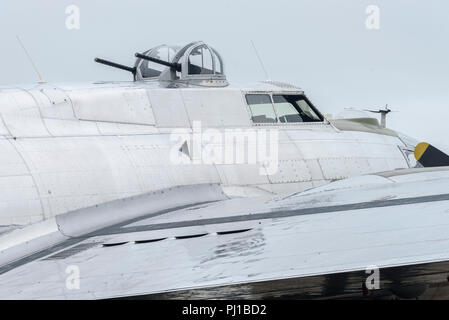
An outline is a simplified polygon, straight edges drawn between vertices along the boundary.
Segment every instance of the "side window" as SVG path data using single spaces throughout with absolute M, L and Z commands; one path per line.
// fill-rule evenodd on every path
M 273 97 L 275 109 L 278 116 L 280 122 L 286 123 L 295 122 L 322 122 L 323 118 L 319 114 L 308 102 L 304 96 L 298 95 L 274 95 Z
M 251 112 L 252 120 L 255 123 L 273 123 L 277 122 L 276 116 L 273 107 L 270 96 L 266 94 L 247 94 L 246 99 L 248 104 Z

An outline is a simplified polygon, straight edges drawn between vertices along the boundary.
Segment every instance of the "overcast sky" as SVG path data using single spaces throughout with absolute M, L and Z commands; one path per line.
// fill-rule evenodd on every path
M 271 79 L 288 82 L 300 86 L 323 113 L 337 114 L 345 108 L 375 108 L 388 103 L 395 112 L 390 115 L 388 126 L 421 140 L 425 140 L 449 152 L 449 127 L 447 123 L 449 111 L 449 2 L 445 0 L 414 1 L 410 0 L 305 0 L 297 1 L 275 0 L 160 0 L 156 1 L 140 0 L 2 0 L 0 4 L 0 31 L 2 46 L 0 65 L 0 84 L 4 85 L 36 82 L 37 78 L 16 39 L 16 35 L 20 36 L 47 82 L 74 82 L 98 80 L 129 80 L 130 74 L 95 64 L 92 59 L 97 56 L 130 65 L 134 63 L 133 54 L 163 43 L 183 44 L 196 40 L 203 40 L 217 49 L 224 58 L 227 76 L 230 81 L 241 83 L 264 80 L 265 76 L 249 41 L 254 41 Z M 80 30 L 69 30 L 66 26 L 66 7 L 75 4 L 80 10 Z M 368 29 L 365 22 L 370 15 L 365 12 L 368 5 L 376 5 L 380 10 L 379 29 Z

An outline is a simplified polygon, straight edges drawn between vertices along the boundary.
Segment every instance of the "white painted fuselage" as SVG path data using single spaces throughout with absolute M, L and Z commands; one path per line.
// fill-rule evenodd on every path
M 227 194 L 246 196 L 299 191 L 348 177 L 410 167 L 402 149 L 408 146 L 394 134 L 360 129 L 341 130 L 327 120 L 320 123 L 271 124 L 253 124 L 245 98 L 245 93 L 279 93 L 304 94 L 299 89 L 260 83 L 252 88 L 230 86 L 223 88 L 162 88 L 155 82 L 127 82 L 123 83 L 100 83 L 82 86 L 58 86 L 43 84 L 22 88 L 4 88 L 0 90 L 0 225 L 23 225 L 33 223 L 71 211 L 175 186 L 212 183 L 221 185 Z M 185 131 L 192 136 L 194 123 L 200 123 L 204 131 L 211 128 L 223 134 L 228 130 L 278 130 L 278 166 L 275 174 L 260 175 L 260 163 L 173 163 L 173 148 L 179 148 L 180 142 L 173 139 L 173 132 Z M 188 149 L 187 156 L 192 150 L 191 141 L 186 141 Z

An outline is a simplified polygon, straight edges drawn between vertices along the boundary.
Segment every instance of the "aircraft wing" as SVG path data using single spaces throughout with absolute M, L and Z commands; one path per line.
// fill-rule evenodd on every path
M 3 247 L 0 256 L 0 299 L 102 299 L 124 297 L 161 298 L 308 298 L 361 296 L 375 292 L 384 296 L 396 292 L 405 296 L 429 288 L 439 289 L 447 287 L 449 270 L 449 167 L 402 170 L 347 179 L 289 196 L 272 198 L 226 198 L 217 185 L 185 187 L 152 195 L 151 203 L 167 203 L 167 199 L 184 199 L 182 203 L 172 202 L 172 209 L 161 209 L 157 204 L 149 208 L 140 199 L 82 211 L 27 228 L 4 231 L 0 236 Z M 372 292 L 366 286 L 366 279 L 377 269 L 380 283 Z M 129 211 L 130 204 L 141 209 Z M 134 213 L 123 219 L 124 211 Z M 104 227 L 106 219 L 115 222 Z M 149 213 L 141 215 L 144 206 Z

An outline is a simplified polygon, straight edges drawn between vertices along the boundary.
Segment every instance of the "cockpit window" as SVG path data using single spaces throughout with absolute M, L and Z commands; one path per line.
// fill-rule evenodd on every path
M 273 95 L 274 107 L 279 120 L 281 123 L 302 122 L 322 122 L 323 118 L 319 114 L 309 103 L 304 96 L 298 95 Z
M 252 120 L 255 123 L 273 123 L 277 122 L 276 116 L 273 107 L 270 96 L 267 94 L 247 94 L 246 99 L 248 104 L 251 112 Z
M 211 52 L 206 45 L 201 45 L 192 50 L 189 56 L 188 61 L 188 75 L 209 74 L 214 74 L 213 67 L 213 61 Z
M 276 113 L 280 122 L 282 123 L 299 122 L 303 122 L 298 110 L 289 102 L 283 97 L 285 96 L 275 96 L 273 97 Z

